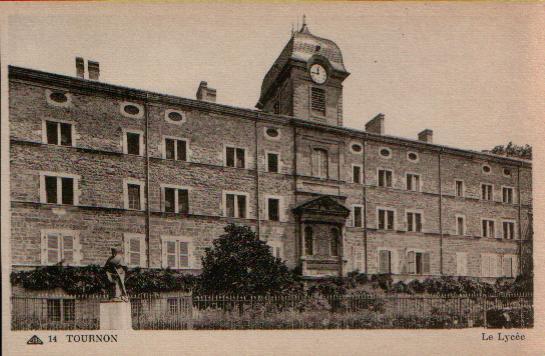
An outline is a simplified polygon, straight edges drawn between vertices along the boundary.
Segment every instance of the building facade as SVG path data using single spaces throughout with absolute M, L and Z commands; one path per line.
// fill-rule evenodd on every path
M 113 247 L 123 247 L 129 265 L 153 268 L 168 267 L 198 274 L 201 256 L 229 222 L 248 225 L 272 247 L 273 253 L 293 268 L 300 266 L 306 277 L 345 275 L 351 271 L 392 274 L 400 278 L 420 278 L 443 275 L 491 278 L 516 276 L 523 269 L 523 246 L 529 237 L 532 200 L 531 162 L 432 144 L 432 130 L 423 130 L 416 141 L 384 135 L 384 115 L 380 114 L 368 121 L 365 132 L 343 127 L 342 82 L 348 76 L 339 47 L 331 41 L 314 36 L 305 25 L 293 35 L 264 78 L 257 111 L 215 104 L 216 91 L 201 81 L 195 100 L 106 84 L 99 81 L 99 64 L 76 59 L 76 78 L 11 66 L 9 71 L 12 262 L 14 269 L 53 264 L 76 265 L 103 263 Z

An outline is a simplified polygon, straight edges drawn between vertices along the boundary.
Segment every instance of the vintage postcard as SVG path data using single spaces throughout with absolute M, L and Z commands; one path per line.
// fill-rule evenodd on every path
M 541 300 L 543 209 L 544 59 L 544 4 L 386 2 L 326 3 L 66 3 L 11 3 L 1 5 L 2 151 L 2 242 L 3 348 L 6 355 L 115 354 L 309 355 L 432 354 L 538 355 L 545 353 Z

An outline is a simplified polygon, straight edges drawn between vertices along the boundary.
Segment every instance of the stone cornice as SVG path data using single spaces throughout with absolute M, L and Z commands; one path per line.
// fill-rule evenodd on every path
M 531 161 L 505 157 L 474 151 L 461 149 L 397 137 L 385 135 L 380 135 L 349 128 L 324 124 L 288 116 L 265 113 L 257 110 L 241 108 L 221 104 L 213 103 L 131 88 L 89 80 L 9 65 L 9 80 L 21 80 L 30 82 L 62 87 L 72 91 L 93 94 L 101 93 L 106 95 L 150 103 L 156 103 L 179 106 L 183 106 L 210 112 L 236 116 L 252 120 L 267 121 L 282 124 L 290 124 L 297 127 L 314 129 L 371 141 L 387 143 L 469 158 L 495 162 L 528 168 L 532 167 Z

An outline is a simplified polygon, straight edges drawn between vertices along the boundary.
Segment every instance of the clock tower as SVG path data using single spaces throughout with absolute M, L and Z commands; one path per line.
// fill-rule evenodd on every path
M 299 31 L 295 32 L 263 79 L 260 98 L 256 107 L 266 112 L 285 115 L 338 126 L 342 126 L 342 83 L 349 74 L 344 66 L 341 52 L 338 46 L 330 40 L 324 39 L 311 34 L 307 26 L 305 22 Z

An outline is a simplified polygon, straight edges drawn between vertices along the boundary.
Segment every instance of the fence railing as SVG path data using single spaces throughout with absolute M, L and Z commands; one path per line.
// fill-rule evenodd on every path
M 258 297 L 225 295 L 217 296 L 203 296 L 186 293 L 170 293 L 166 294 L 143 294 L 130 296 L 133 329 L 282 329 L 319 328 L 455 328 L 478 327 L 533 327 L 533 299 L 531 294 L 465 295 L 437 295 L 415 296 L 383 295 L 312 295 L 264 296 Z M 68 296 L 64 295 L 48 296 L 12 296 L 12 329 L 99 329 L 100 302 L 109 299 L 104 295 Z

